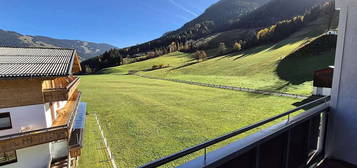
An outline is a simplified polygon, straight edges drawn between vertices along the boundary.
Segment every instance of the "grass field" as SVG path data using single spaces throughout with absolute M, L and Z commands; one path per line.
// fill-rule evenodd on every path
M 301 31 L 291 36 L 291 37 L 276 44 L 266 45 L 240 52 L 221 56 L 210 59 L 204 62 L 198 63 L 194 58 L 194 54 L 177 52 L 168 54 L 157 58 L 146 61 L 105 69 L 101 73 L 110 73 L 125 74 L 132 70 L 139 71 L 138 73 L 143 75 L 159 77 L 192 81 L 215 84 L 243 87 L 265 90 L 284 92 L 305 95 L 311 95 L 312 91 L 312 82 L 314 70 L 322 69 L 333 64 L 333 50 L 310 55 L 309 54 L 296 57 L 290 56 L 295 52 L 320 36 L 314 33 Z M 169 68 L 150 71 L 151 66 L 159 64 L 171 64 Z M 295 79 L 305 79 L 301 81 Z
M 240 52 L 211 58 L 205 62 L 197 63 L 193 54 L 177 52 L 140 62 L 102 70 L 98 75 L 83 76 L 80 88 L 83 93 L 82 101 L 87 102 L 89 115 L 87 124 L 85 144 L 80 167 L 106 167 L 110 166 L 95 122 L 92 114 L 97 113 L 118 166 L 128 168 L 137 167 L 154 160 L 222 135 L 293 108 L 305 101 L 291 98 L 261 95 L 185 84 L 144 78 L 127 74 L 132 71 L 143 75 L 208 83 L 284 92 L 299 94 L 310 95 L 312 90 L 312 75 L 314 70 L 324 68 L 333 62 L 332 50 L 311 54 L 299 53 L 300 49 L 319 37 L 317 33 L 311 33 L 311 28 L 296 33 L 290 37 L 276 44 L 266 45 Z M 167 166 L 172 168 L 175 164 L 184 162 L 202 154 L 200 152 Z M 152 65 L 171 65 L 167 68 L 156 70 L 151 70 Z M 210 50 L 208 54 L 212 57 L 216 51 Z M 226 142 L 215 147 L 223 146 Z
M 93 113 L 89 115 L 87 115 L 86 122 L 86 128 L 83 154 L 82 154 L 79 165 L 80 165 L 80 168 L 112 168 L 108 155 L 106 152 L 105 147 L 101 138 L 99 130 L 94 117 Z
M 203 87 L 149 79 L 133 76 L 115 74 L 97 75 L 83 76 L 80 88 L 83 93 L 82 101 L 87 102 L 89 116 L 87 124 L 84 151 L 81 161 L 82 167 L 107 167 L 109 163 L 105 157 L 104 149 L 97 149 L 102 147 L 98 132 L 92 114 L 97 113 L 119 167 L 136 167 L 153 160 L 216 137 L 242 127 L 294 108 L 294 104 L 300 100 L 287 98 L 259 95 L 247 93 Z

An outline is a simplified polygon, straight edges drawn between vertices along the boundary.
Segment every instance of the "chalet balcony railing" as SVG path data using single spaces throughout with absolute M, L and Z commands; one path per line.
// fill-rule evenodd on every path
M 0 152 L 12 151 L 28 147 L 47 143 L 60 140 L 69 140 L 71 135 L 75 117 L 77 112 L 80 99 L 80 92 L 76 91 L 67 103 L 63 110 L 67 113 L 63 116 L 60 116 L 50 128 L 46 128 L 19 133 L 3 136 L 0 137 Z
M 66 101 L 71 97 L 76 90 L 79 85 L 80 81 L 80 78 L 76 77 L 73 77 L 73 79 L 71 78 L 66 78 L 71 81 L 67 83 L 60 83 L 62 84 L 60 85 L 64 87 L 60 87 L 47 88 L 43 89 L 43 91 L 44 101 L 47 102 Z
M 317 162 L 324 152 L 325 130 L 327 121 L 327 117 L 329 109 L 329 101 L 330 97 L 323 97 L 292 110 L 238 130 L 209 141 L 157 160 L 140 167 L 143 168 L 152 168 L 165 165 L 185 157 L 195 152 L 203 151 L 204 155 L 184 164 L 178 167 L 186 168 L 188 167 L 193 168 L 209 167 L 220 168 L 238 167 L 243 168 L 294 168 L 307 167 Z M 273 126 L 263 130 L 218 149 L 206 154 L 207 148 L 218 143 L 232 138 L 282 118 L 287 116 L 287 119 Z M 305 109 L 309 109 L 293 117 L 289 117 L 294 113 Z

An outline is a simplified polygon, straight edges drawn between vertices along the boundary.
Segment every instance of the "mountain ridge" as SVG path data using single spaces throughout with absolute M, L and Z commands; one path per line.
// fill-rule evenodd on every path
M 4 30 L 0 29 L 0 46 L 5 47 L 34 47 L 57 48 L 71 48 L 76 49 L 82 60 L 91 58 L 102 54 L 106 51 L 117 47 L 109 44 L 103 43 L 97 43 L 79 40 L 58 39 L 50 37 L 44 36 L 34 35 L 36 36 L 28 35 L 24 35 L 20 33 L 13 31 Z

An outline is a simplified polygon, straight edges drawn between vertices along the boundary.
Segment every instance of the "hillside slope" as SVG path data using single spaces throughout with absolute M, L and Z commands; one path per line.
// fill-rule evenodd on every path
M 104 68 L 118 65 L 123 62 L 121 58 L 133 60 L 128 62 L 134 62 L 137 60 L 149 59 L 175 51 L 191 52 L 197 50 L 217 48 L 223 41 L 227 46 L 230 50 L 235 42 L 240 42 L 243 49 L 250 48 L 265 43 L 265 41 L 259 41 L 256 33 L 268 27 L 273 32 L 275 26 L 276 30 L 281 32 L 274 32 L 280 40 L 294 32 L 302 26 L 314 21 L 317 18 L 329 16 L 334 11 L 329 11 L 330 7 L 335 5 L 331 3 L 325 4 L 328 0 L 270 0 L 268 4 L 266 0 L 256 0 L 252 1 L 242 0 L 222 0 L 211 7 L 201 16 L 195 19 L 176 31 L 168 33 L 157 39 L 138 45 L 122 49 L 118 49 L 109 56 L 101 55 L 95 58 L 83 62 L 82 66 L 86 73 L 92 73 Z M 302 17 L 297 15 L 309 16 L 308 19 Z M 279 23 L 284 26 L 276 28 Z M 238 26 L 233 24 L 234 23 L 239 23 Z M 301 26 L 294 26 L 294 24 L 299 25 Z M 328 25 L 324 28 L 328 29 Z
M 310 10 L 314 7 L 322 4 L 331 0 L 271 0 L 271 1 L 257 9 L 242 17 L 237 23 L 233 25 L 233 28 L 251 28 L 264 27 L 269 26 L 279 21 L 289 19 L 295 16 L 302 15 Z
M 114 73 L 125 74 L 131 70 L 140 71 L 139 74 L 164 78 L 176 79 L 194 81 L 206 83 L 218 84 L 251 88 L 258 89 L 284 92 L 307 95 L 310 95 L 312 90 L 312 79 L 314 70 L 321 69 L 333 64 L 334 57 L 334 47 L 333 38 L 331 43 L 324 45 L 320 41 L 326 41 L 326 37 L 320 34 L 324 29 L 317 21 L 315 23 L 304 29 L 292 35 L 288 38 L 278 43 L 265 45 L 241 52 L 226 55 L 210 59 L 204 62 L 198 63 L 194 58 L 194 54 L 182 53 L 181 52 L 173 53 L 149 60 L 112 68 L 105 69 L 102 73 Z M 149 70 L 155 64 L 170 64 L 171 67 L 157 70 Z
M 208 34 L 213 32 L 217 32 L 221 30 L 229 27 L 231 23 L 237 20 L 241 17 L 261 6 L 268 2 L 270 0 L 222 0 L 214 4 L 207 9 L 205 11 L 202 15 L 187 23 L 179 29 L 164 36 L 185 36 L 189 35 L 194 38 L 200 37 Z
M 23 35 L 19 33 L 11 31 L 5 31 L 0 29 L 0 46 L 23 47 L 53 47 L 68 48 L 72 48 L 76 49 L 82 59 L 87 59 L 102 54 L 106 51 L 113 48 L 117 48 L 116 47 L 108 44 L 100 43 L 94 43 L 85 41 L 75 40 L 56 39 L 42 36 L 35 36 Z

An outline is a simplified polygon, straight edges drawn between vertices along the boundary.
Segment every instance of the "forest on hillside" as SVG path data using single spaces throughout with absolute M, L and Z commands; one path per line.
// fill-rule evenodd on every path
M 234 21 L 230 19 L 230 26 L 223 24 L 226 31 L 241 29 L 249 30 L 255 32 L 247 37 L 232 39 L 226 44 L 219 41 L 209 43 L 198 39 L 204 36 L 209 36 L 213 30 L 218 31 L 217 26 L 210 27 L 209 24 L 215 25 L 215 23 L 193 21 L 198 23 L 191 27 L 189 22 L 181 29 L 166 34 L 161 38 L 136 46 L 120 49 L 112 49 L 99 56 L 83 61 L 82 64 L 83 73 L 94 73 L 104 68 L 141 61 L 157 57 L 169 53 L 177 51 L 188 52 L 196 52 L 199 50 L 204 50 L 214 48 L 218 48 L 224 44 L 225 51 L 220 54 L 249 48 L 264 44 L 277 42 L 287 37 L 320 17 L 327 16 L 331 18 L 335 15 L 334 5 L 333 2 L 322 3 L 327 0 L 309 0 L 309 2 L 296 6 L 287 5 L 290 0 L 273 0 L 265 4 L 261 2 L 261 6 L 250 12 L 245 11 Z M 268 12 L 282 6 L 290 6 L 291 10 L 284 10 L 280 12 Z M 250 19 L 257 21 L 253 24 Z M 210 11 L 210 7 L 203 15 Z M 265 19 L 267 18 L 275 18 L 273 19 Z

